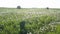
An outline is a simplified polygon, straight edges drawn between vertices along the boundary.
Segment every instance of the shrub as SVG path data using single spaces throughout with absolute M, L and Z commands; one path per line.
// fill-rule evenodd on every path
M 49 7 L 45 8 L 48 9 L 49 9 Z
M 17 9 L 21 9 L 21 6 L 17 6 Z

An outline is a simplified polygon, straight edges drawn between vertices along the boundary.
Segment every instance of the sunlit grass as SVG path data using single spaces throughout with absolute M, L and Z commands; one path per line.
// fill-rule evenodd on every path
M 60 33 L 60 25 L 58 25 L 56 24 L 57 27 L 56 27 L 56 30 L 52 32 L 50 32 L 50 30 L 49 29 L 47 29 L 48 32 L 46 32 L 46 30 L 40 32 L 40 29 L 39 29 L 41 27 L 43 29 L 43 27 L 45 27 L 45 26 L 42 26 L 42 23 L 43 23 L 43 25 L 46 24 L 47 27 L 49 27 L 47 26 L 50 22 L 55 22 L 55 19 L 57 19 L 56 21 L 58 22 L 60 22 L 60 17 L 59 14 L 60 14 L 60 10 L 57 10 L 57 9 L 49 9 L 48 11 L 47 9 L 33 9 L 32 8 L 30 9 L 28 8 L 28 9 L 25 9 L 25 8 L 24 9 L 22 8 L 22 9 L 17 9 L 15 8 L 14 9 L 12 8 L 12 9 L 11 8 L 0 8 L 0 25 L 3 25 L 3 26 L 0 26 L 1 27 L 3 28 L 3 30 L 1 30 L 1 28 L 0 28 L 0 34 L 9 34 L 10 33 L 10 34 L 19 34 L 19 33 L 21 30 L 20 30 L 20 22 L 22 22 L 22 21 L 26 21 L 26 24 L 25 27 L 28 31 L 34 31 L 32 33 L 40 33 L 43 34 L 44 31 L 44 34 L 59 34 Z M 58 17 L 56 18 L 56 17 Z M 32 28 L 32 29 L 31 29 Z M 42 32 L 42 33 L 41 32 Z

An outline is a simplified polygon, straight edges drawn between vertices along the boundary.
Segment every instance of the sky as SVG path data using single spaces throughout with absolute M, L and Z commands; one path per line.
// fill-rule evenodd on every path
M 0 7 L 4 7 L 15 8 L 19 5 L 20 6 L 23 8 L 47 8 L 45 7 L 54 8 L 60 8 L 60 0 L 0 0 Z

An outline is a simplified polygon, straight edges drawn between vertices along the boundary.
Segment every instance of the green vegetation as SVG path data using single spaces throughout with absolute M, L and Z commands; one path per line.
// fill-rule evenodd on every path
M 41 9 L 37 8 L 34 9 L 30 8 L 32 9 L 26 8 L 28 9 L 24 8 L 24 10 L 22 7 L 22 9 L 8 8 L 0 8 L 0 34 L 24 34 L 28 33 L 37 34 L 59 34 L 60 32 L 60 9 L 48 9 L 50 10 L 45 9 Z

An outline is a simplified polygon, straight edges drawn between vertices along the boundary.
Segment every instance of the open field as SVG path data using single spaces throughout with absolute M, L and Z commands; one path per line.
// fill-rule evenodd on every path
M 22 9 L 16 9 L 16 8 L 0 8 L 0 34 L 21 34 L 21 31 L 23 32 L 27 30 L 27 32 L 29 32 L 29 33 L 31 32 L 32 34 L 60 34 L 60 9 L 45 9 L 45 8 L 22 8 Z M 25 24 L 21 30 L 21 26 L 20 25 L 21 25 L 21 22 L 24 22 Z M 44 29 L 45 28 L 47 27 L 47 29 L 46 30 Z M 50 30 L 53 30 L 53 31 L 50 31 Z M 25 28 L 26 30 L 24 30 Z M 24 31 L 22 31 L 23 29 Z M 57 26 L 55 27 L 55 26 Z M 41 29 L 41 28 L 43 28 Z M 52 27 L 53 26 L 53 27 Z M 51 29 L 50 28 L 51 28 Z M 56 28 L 56 29 L 55 28 Z M 42 29 L 43 29 L 43 30 Z M 55 29 L 55 30 L 54 29 Z M 42 31 L 41 31 L 42 30 Z

